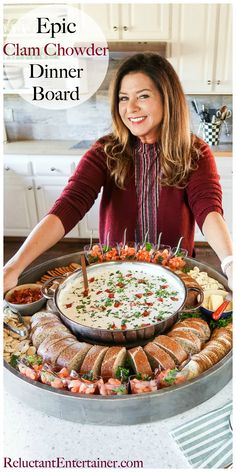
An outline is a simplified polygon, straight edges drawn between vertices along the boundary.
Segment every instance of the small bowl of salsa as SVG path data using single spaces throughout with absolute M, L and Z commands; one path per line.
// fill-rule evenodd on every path
M 23 315 L 32 315 L 41 309 L 46 302 L 46 300 L 43 296 L 41 289 L 41 285 L 34 283 L 29 284 L 25 284 L 17 286 L 8 291 L 5 295 L 5 300 L 7 304 L 13 311 L 17 311 Z

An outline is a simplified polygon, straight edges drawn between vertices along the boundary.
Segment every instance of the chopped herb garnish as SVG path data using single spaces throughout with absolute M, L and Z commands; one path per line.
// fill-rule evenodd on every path
M 220 319 L 216 321 L 212 319 L 210 321 L 210 328 L 212 329 L 217 328 L 224 327 L 231 323 L 232 323 L 232 315 L 231 315 L 226 318 L 220 318 Z
M 151 376 L 149 376 L 149 375 L 138 372 L 135 377 L 139 380 L 147 381 L 151 380 Z
M 92 380 L 94 379 L 93 370 L 90 370 L 88 373 L 81 375 L 81 378 L 85 380 Z
M 20 358 L 20 356 L 13 354 L 12 353 L 10 361 L 10 365 L 15 368 L 17 367 L 18 362 Z
M 115 373 L 115 377 L 118 379 L 122 380 L 123 382 L 128 380 L 128 378 L 130 374 L 129 369 L 125 368 L 121 366 L 118 366 L 118 367 Z
M 29 355 L 24 358 L 25 361 L 30 365 L 41 365 L 43 361 L 42 357 L 35 354 L 36 355 Z

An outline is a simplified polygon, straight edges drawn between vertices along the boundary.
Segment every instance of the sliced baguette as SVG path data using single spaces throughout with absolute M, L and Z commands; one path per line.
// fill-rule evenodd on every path
M 169 331 L 168 336 L 175 339 L 175 341 L 179 343 L 185 351 L 189 354 L 194 354 L 200 352 L 201 348 L 201 342 L 199 338 L 194 334 L 190 332 L 187 332 L 183 330 L 180 329 L 178 330 Z
M 55 365 L 57 359 L 62 351 L 66 348 L 77 342 L 77 339 L 73 336 L 68 334 L 63 336 L 62 333 L 56 335 L 60 338 L 55 341 L 56 342 L 50 343 L 45 347 L 43 346 L 44 342 L 48 340 L 48 338 L 45 339 L 40 345 L 37 352 L 43 358 L 44 362 L 47 362 L 53 365 Z M 55 333 L 54 335 L 51 336 L 55 336 Z
M 146 354 L 140 345 L 127 351 L 129 359 L 130 359 L 133 369 L 135 373 L 139 373 L 147 375 L 152 375 L 152 369 Z
M 33 314 L 35 315 L 32 315 L 30 319 L 30 320 L 31 325 L 34 321 L 39 320 L 42 318 L 44 318 L 44 317 L 49 315 L 48 311 L 36 311 L 38 312 Z
M 86 355 L 80 368 L 80 373 L 85 374 L 90 372 L 91 371 L 93 372 L 93 376 L 99 376 L 101 372 L 101 367 L 103 359 L 108 349 L 108 347 L 104 346 L 94 345 L 88 352 Z
M 60 323 L 60 320 L 57 315 L 56 315 L 52 313 L 47 313 L 45 316 L 35 320 L 31 322 L 31 335 L 32 335 L 36 328 L 36 327 L 41 326 L 53 321 L 59 321 Z
M 198 353 L 193 355 L 189 363 L 184 366 L 183 371 L 187 376 L 188 379 L 191 379 L 197 376 L 211 367 L 221 360 L 232 348 L 232 333 L 224 328 L 218 328 L 213 331 L 213 336 L 210 340 L 205 346 L 202 351 Z
M 224 338 L 225 336 L 228 339 L 232 339 L 232 330 L 229 324 L 228 326 L 219 328 L 215 328 L 212 333 L 211 337 L 211 341 L 212 339 L 216 339 L 220 337 Z
M 102 362 L 101 371 L 101 376 L 108 379 L 112 377 L 115 378 L 117 368 L 120 366 L 124 366 L 127 354 L 126 348 L 125 347 L 117 346 L 112 346 L 114 347 L 109 347 Z
M 34 346 L 38 349 L 40 345 L 49 334 L 62 333 L 66 333 L 71 334 L 70 332 L 61 322 L 57 321 L 53 321 L 44 325 L 40 326 L 37 327 L 32 335 L 32 342 Z
M 179 330 L 192 333 L 198 337 L 200 339 L 201 343 L 204 343 L 206 340 L 205 334 L 204 332 L 199 325 L 194 325 L 194 323 L 188 323 L 184 321 L 183 322 L 176 324 L 172 330 L 171 330 L 172 332 L 179 331 Z
M 56 361 L 57 366 L 63 368 L 61 367 L 66 367 L 70 370 L 75 370 L 79 372 L 84 359 L 87 353 L 92 346 L 91 345 L 84 342 L 76 342 L 62 351 L 58 357 Z
M 190 321 L 190 320 L 194 322 L 194 323 L 198 323 L 198 325 L 200 325 L 205 334 L 206 340 L 210 339 L 211 335 L 211 331 L 207 322 L 201 318 L 193 317 L 191 318 L 187 318 L 183 321 Z
M 168 354 L 171 356 L 174 361 L 176 365 L 180 365 L 181 363 L 187 359 L 188 355 L 181 345 L 173 339 L 165 335 L 160 335 L 155 338 L 154 337 L 153 343 L 154 343 L 162 349 Z
M 150 363 L 153 370 L 157 368 L 159 368 L 162 370 L 169 369 L 173 369 L 176 367 L 174 361 L 169 354 L 162 349 L 154 343 L 153 342 L 149 342 L 144 348 L 145 353 L 146 353 Z

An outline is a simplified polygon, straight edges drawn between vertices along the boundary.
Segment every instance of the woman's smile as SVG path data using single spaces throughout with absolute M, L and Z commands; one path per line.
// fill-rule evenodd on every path
M 137 136 L 145 143 L 153 143 L 157 141 L 160 133 L 160 126 L 162 122 L 163 114 L 163 106 L 161 96 L 154 83 L 147 75 L 141 72 L 128 73 L 122 80 L 119 95 L 119 110 L 120 116 L 123 122 L 133 135 Z

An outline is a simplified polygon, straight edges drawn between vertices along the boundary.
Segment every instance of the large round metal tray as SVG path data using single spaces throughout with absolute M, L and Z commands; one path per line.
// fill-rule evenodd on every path
M 5 387 L 22 401 L 47 414 L 75 422 L 86 424 L 115 425 L 136 424 L 157 421 L 180 413 L 194 407 L 210 398 L 224 387 L 232 377 L 232 354 L 230 353 L 216 365 L 197 378 L 178 386 L 167 388 L 148 394 L 107 397 L 72 394 L 71 392 L 56 390 L 48 386 L 25 378 L 8 364 L 4 361 L 5 371 Z M 37 281 L 46 271 L 59 266 L 67 265 L 71 262 L 80 262 L 80 257 L 78 252 L 42 263 L 23 274 L 18 282 L 23 283 Z M 227 287 L 226 279 L 212 268 L 188 257 L 187 261 L 189 266 L 196 266 L 205 271 Z

